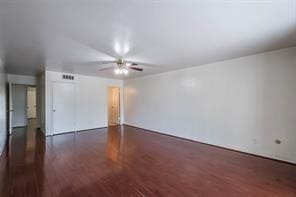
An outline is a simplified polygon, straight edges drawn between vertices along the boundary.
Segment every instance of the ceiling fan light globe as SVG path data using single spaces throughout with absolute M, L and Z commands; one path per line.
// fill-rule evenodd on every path
M 127 69 L 123 69 L 123 74 L 127 75 L 129 72 Z
M 120 74 L 120 69 L 116 68 L 115 70 L 114 68 L 114 72 L 116 75 Z

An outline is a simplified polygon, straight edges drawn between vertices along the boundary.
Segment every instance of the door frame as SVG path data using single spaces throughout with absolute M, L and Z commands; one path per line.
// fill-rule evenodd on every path
M 109 112 L 110 114 L 109 107 L 109 90 L 112 88 L 117 88 L 118 90 L 118 116 L 117 125 L 120 125 L 121 123 L 121 87 L 119 86 L 108 86 L 107 89 L 107 126 L 112 126 L 110 125 L 109 124 Z
M 54 134 L 54 116 L 53 108 L 54 98 L 54 86 L 53 84 L 57 83 L 62 84 L 60 83 L 72 84 L 74 87 L 74 130 L 73 132 L 77 133 L 77 126 L 76 122 L 77 118 L 76 110 L 77 106 L 77 101 L 76 97 L 77 90 L 76 83 L 72 82 L 62 81 L 52 81 L 51 84 L 51 91 L 50 89 L 51 94 L 50 98 L 51 98 L 50 108 L 51 112 L 50 113 L 51 119 L 50 123 L 51 127 L 51 136 L 56 135 L 60 135 L 58 134 Z

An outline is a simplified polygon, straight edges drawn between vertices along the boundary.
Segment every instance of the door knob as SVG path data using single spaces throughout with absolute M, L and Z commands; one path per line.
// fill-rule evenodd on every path
M 56 112 L 55 108 L 53 111 L 54 112 Z

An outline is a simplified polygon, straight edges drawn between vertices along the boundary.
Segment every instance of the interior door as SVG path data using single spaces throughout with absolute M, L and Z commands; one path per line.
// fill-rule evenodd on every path
M 108 121 L 109 125 L 115 125 L 119 124 L 119 117 L 120 109 L 119 111 L 120 105 L 120 89 L 116 87 L 110 87 L 109 90 L 109 105 L 108 109 L 109 113 L 108 112 L 109 119 Z
M 32 87 L 28 87 L 27 96 L 27 117 L 28 119 L 32 118 L 36 118 L 36 88 Z
M 75 84 L 73 83 L 56 82 L 54 83 L 53 84 L 53 99 L 52 112 L 53 124 L 52 126 L 53 130 L 53 134 L 56 134 L 70 132 L 75 131 Z
M 22 127 L 27 125 L 26 103 L 26 94 L 27 96 L 26 86 L 22 85 L 17 85 L 13 84 L 11 88 L 11 101 L 12 99 L 11 105 L 12 103 L 11 109 L 10 109 L 12 113 L 11 115 L 12 123 L 12 127 Z

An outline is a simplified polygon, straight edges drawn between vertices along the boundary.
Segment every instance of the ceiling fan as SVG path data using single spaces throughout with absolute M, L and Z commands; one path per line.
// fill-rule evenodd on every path
M 142 62 L 128 60 L 121 57 L 118 58 L 114 60 L 100 61 L 94 61 L 74 62 L 67 62 L 62 65 L 67 66 L 79 66 L 83 65 L 88 66 L 86 65 L 99 67 L 99 71 L 103 72 L 104 71 L 113 69 L 115 74 L 118 75 L 126 75 L 128 74 L 130 70 L 139 71 L 137 72 L 142 72 L 144 69 L 138 66 L 142 66 L 154 69 L 163 70 L 164 67 L 159 65 Z
M 141 72 L 142 70 L 143 72 L 143 68 L 137 67 L 138 65 L 138 63 L 125 60 L 121 58 L 118 59 L 113 61 L 106 61 L 98 62 L 97 66 L 98 65 L 111 64 L 113 63 L 114 65 L 104 68 L 99 69 L 99 71 L 103 71 L 107 70 L 114 69 L 114 73 L 118 75 L 127 75 L 129 72 L 129 70 L 133 70 Z

